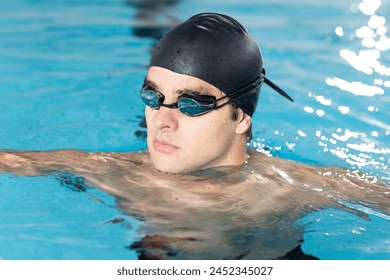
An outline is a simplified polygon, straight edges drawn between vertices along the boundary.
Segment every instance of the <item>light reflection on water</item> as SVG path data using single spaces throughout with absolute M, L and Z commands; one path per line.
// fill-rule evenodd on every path
M 340 19 L 343 23 L 335 25 L 333 36 L 328 36 L 327 41 L 329 47 L 339 47 L 338 54 L 334 53 L 338 61 L 338 66 L 329 71 L 318 69 L 320 73 L 324 75 L 322 86 L 318 87 L 313 84 L 306 88 L 306 97 L 304 101 L 298 99 L 299 105 L 307 117 L 299 116 L 302 121 L 292 125 L 295 135 L 282 128 L 274 129 L 274 137 L 276 144 L 267 142 L 262 137 L 256 138 L 256 143 L 252 144 L 255 148 L 261 150 L 265 149 L 272 154 L 278 154 L 285 149 L 298 154 L 307 159 L 311 158 L 322 164 L 333 164 L 354 169 L 362 170 L 368 173 L 381 176 L 387 182 L 390 178 L 390 173 L 389 169 L 390 159 L 389 137 L 390 133 L 389 114 L 389 98 L 386 94 L 390 85 L 390 69 L 388 65 L 389 59 L 390 39 L 387 35 L 386 7 L 382 8 L 382 2 L 378 0 L 366 0 L 359 3 L 350 3 L 351 18 L 358 17 L 365 20 L 363 27 L 358 20 L 344 21 Z M 317 23 L 312 30 L 306 31 L 309 34 L 322 31 Z M 282 156 L 294 158 L 285 151 Z M 317 145 L 317 151 L 309 145 Z M 321 55 L 318 51 L 316 59 Z M 329 64 L 335 62 L 328 59 Z M 302 41 L 301 46 L 308 42 Z M 298 94 L 305 94 L 300 90 Z M 338 19 L 332 18 L 335 23 Z M 296 92 L 293 98 L 298 97 Z M 308 121 L 311 125 L 304 123 Z
M 387 30 L 385 25 L 386 21 L 385 17 L 376 14 L 381 5 L 381 0 L 376 0 L 372 1 L 366 0 L 356 6 L 352 4 L 351 9 L 352 12 L 360 12 L 368 16 L 368 20 L 367 25 L 357 28 L 354 34 L 355 38 L 361 41 L 362 49 L 357 52 L 347 49 L 341 49 L 340 55 L 349 65 L 359 71 L 372 76 L 372 84 L 368 84 L 357 81 L 349 81 L 336 77 L 332 77 L 325 79 L 327 84 L 358 96 L 364 96 L 375 97 L 375 95 L 383 95 L 386 88 L 390 87 L 390 81 L 388 77 L 390 74 L 390 68 L 381 63 L 381 54 L 390 49 L 390 38 L 386 36 Z M 390 125 L 376 119 L 370 115 L 366 116 L 362 115 L 359 118 L 379 129 L 372 130 L 369 136 L 363 131 L 355 131 L 353 132 L 348 129 L 343 130 L 339 128 L 330 136 L 322 138 L 319 144 L 323 146 L 325 151 L 343 159 L 352 166 L 356 166 L 360 169 L 369 166 L 375 169 L 388 169 L 390 149 L 385 147 L 378 147 L 374 141 L 380 134 L 389 135 Z M 367 106 L 367 111 L 371 113 L 378 112 L 378 110 L 386 110 L 386 104 L 383 104 L 381 109 L 372 105 Z M 339 105 L 338 110 L 344 114 L 349 114 L 349 106 Z M 335 32 L 340 37 L 345 36 L 341 26 Z M 351 137 L 358 140 L 356 144 L 348 141 Z M 334 147 L 340 141 L 345 143 Z
M 378 0 L 374 1 L 364 1 L 358 5 L 358 11 L 352 10 L 356 12 L 360 11 L 361 12 L 369 17 L 367 24 L 357 29 L 353 35 L 360 40 L 362 45 L 365 49 L 360 50 L 358 53 L 348 49 L 342 49 L 339 55 L 357 70 L 369 75 L 376 73 L 379 75 L 373 79 L 373 85 L 368 85 L 357 81 L 349 82 L 335 77 L 326 79 L 328 85 L 337 87 L 343 90 L 350 92 L 355 95 L 373 96 L 377 94 L 384 94 L 384 87 L 390 87 L 390 80 L 386 80 L 386 76 L 390 76 L 390 68 L 387 67 L 380 62 L 381 52 L 384 52 L 390 49 L 390 38 L 386 36 L 387 30 L 385 25 L 386 21 L 385 17 L 376 14 L 377 9 L 381 6 L 381 2 Z M 340 26 L 336 28 L 335 33 L 340 37 L 344 36 L 343 28 Z

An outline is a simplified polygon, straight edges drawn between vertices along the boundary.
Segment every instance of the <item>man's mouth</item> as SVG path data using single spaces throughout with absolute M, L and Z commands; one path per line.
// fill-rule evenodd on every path
M 153 147 L 155 151 L 166 154 L 170 154 L 176 151 L 176 150 L 180 148 L 176 146 L 167 141 L 157 138 L 153 140 Z

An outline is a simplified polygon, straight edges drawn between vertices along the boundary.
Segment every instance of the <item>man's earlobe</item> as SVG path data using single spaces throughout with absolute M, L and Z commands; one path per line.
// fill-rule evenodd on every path
M 236 133 L 241 134 L 242 134 L 246 133 L 251 126 L 252 118 L 248 115 L 242 112 L 241 114 L 242 114 L 239 118 L 240 121 L 238 123 L 236 129 Z

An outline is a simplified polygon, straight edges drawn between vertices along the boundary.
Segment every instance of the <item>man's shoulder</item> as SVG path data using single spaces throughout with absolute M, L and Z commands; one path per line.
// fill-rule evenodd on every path
M 320 169 L 323 167 L 316 165 L 311 165 L 289 159 L 268 155 L 268 154 L 256 151 L 248 151 L 248 159 L 247 163 L 252 166 L 257 168 L 266 169 L 271 169 L 273 170 L 278 169 L 289 170 L 289 171 L 298 169 L 302 170 L 306 170 L 315 171 Z

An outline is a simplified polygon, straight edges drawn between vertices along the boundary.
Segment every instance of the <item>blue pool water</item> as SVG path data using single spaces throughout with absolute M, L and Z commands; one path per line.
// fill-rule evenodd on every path
M 390 2 L 350 0 L 332 1 L 274 0 L 156 1 L 126 0 L 17 0 L 0 2 L 0 149 L 45 150 L 70 148 L 91 151 L 135 151 L 146 148 L 142 122 L 143 105 L 137 93 L 142 84 L 151 50 L 156 38 L 171 27 L 198 12 L 211 11 L 229 14 L 241 21 L 257 39 L 262 49 L 267 75 L 296 99 L 294 104 L 282 99 L 265 85 L 262 90 L 260 103 L 253 119 L 254 140 L 250 147 L 269 152 L 273 155 L 306 163 L 332 165 L 361 170 L 390 182 L 390 112 L 389 108 L 390 68 L 390 44 L 388 35 Z M 28 178 L 0 174 L 0 259 L 131 259 L 137 256 L 128 247 L 137 237 L 139 222 L 116 209 L 114 198 L 80 183 L 79 179 L 65 174 Z M 371 221 L 334 209 L 328 209 L 307 216 L 296 223 L 305 226 L 304 252 L 326 259 L 390 259 L 389 221 L 377 213 L 370 214 Z
M 0 227 L 0 246 L 1 258 L 8 259 L 133 259 L 137 256 L 132 250 L 126 249 L 137 235 L 128 233 L 136 231 L 140 224 L 139 222 L 118 212 L 115 208 L 115 203 L 113 198 L 95 189 L 89 188 L 84 192 L 74 188 L 72 184 L 65 184 L 62 178 L 49 176 L 41 177 L 24 177 L 16 178 L 5 175 L 0 175 L 0 186 L 2 194 L 0 198 L 0 214 L 1 218 Z

